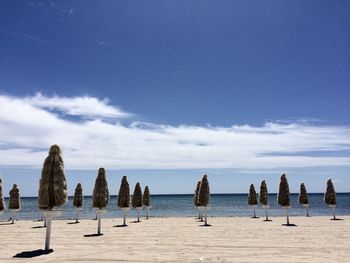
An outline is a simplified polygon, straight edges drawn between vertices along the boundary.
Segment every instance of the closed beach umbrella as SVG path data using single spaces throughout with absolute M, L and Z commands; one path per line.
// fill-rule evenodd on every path
M 198 208 L 199 206 L 198 199 L 201 183 L 201 181 L 198 181 L 197 184 L 194 195 L 193 200 L 193 202 L 195 206 L 196 207 Z M 200 220 L 203 221 L 203 218 L 199 209 L 197 210 L 199 210 L 199 214 L 198 219 L 202 219 Z
M 105 169 L 103 168 L 99 168 L 97 177 L 95 181 L 95 185 L 93 191 L 92 203 L 92 207 L 96 209 L 97 218 L 98 220 L 98 228 L 97 235 L 101 235 L 101 214 L 106 212 L 106 209 L 108 205 L 109 201 L 109 196 L 108 185 L 107 183 Z
M 308 209 L 309 205 L 309 200 L 307 191 L 305 186 L 303 182 L 302 184 L 301 182 L 299 195 L 298 202 L 298 203 L 303 205 L 305 207 L 306 211 L 306 216 L 309 217 Z
M 327 188 L 324 197 L 324 201 L 328 206 L 332 208 L 333 212 L 333 220 L 336 220 L 335 212 L 336 204 L 336 194 L 335 189 L 334 187 L 331 179 L 330 178 L 327 182 Z
M 16 211 L 17 213 L 20 209 L 20 199 L 19 190 L 16 184 L 14 184 L 12 189 L 10 190 L 9 195 L 9 207 L 8 205 L 11 215 L 12 224 L 14 224 L 14 223 L 16 216 Z
M 120 187 L 118 195 L 117 204 L 120 209 L 122 209 L 123 213 L 123 226 L 127 226 L 126 221 L 126 215 L 130 208 L 130 189 L 128 181 L 126 176 L 123 176 L 122 178 Z
M 151 206 L 151 200 L 149 188 L 147 185 L 144 190 L 143 199 L 143 205 L 146 209 L 146 219 L 148 219 L 148 211 Z
M 45 250 L 49 250 L 50 245 L 51 227 L 51 222 L 52 218 L 59 215 L 62 211 L 53 209 L 66 203 L 67 199 L 67 185 L 65 175 L 63 157 L 62 159 L 60 147 L 57 145 L 51 145 L 49 152 L 49 156 L 45 159 L 42 170 L 41 177 L 39 184 L 39 195 L 38 200 L 39 208 L 42 209 L 44 215 L 46 219 L 46 235 Z
M 132 207 L 137 209 L 137 222 L 140 222 L 139 215 L 142 208 L 142 192 L 141 187 L 139 182 L 136 183 L 132 199 Z
M 282 174 L 281 178 L 280 179 L 279 189 L 278 198 L 278 204 L 283 207 L 286 211 L 287 226 L 290 225 L 289 222 L 289 217 L 290 199 L 290 194 L 288 182 L 285 174 Z
M 78 223 L 79 211 L 80 210 L 83 208 L 84 199 L 82 185 L 81 187 L 81 183 L 78 183 L 76 187 L 73 199 L 73 206 L 75 207 L 76 213 L 76 223 Z
M 3 187 L 2 180 L 0 177 L 0 214 L 2 214 L 6 208 L 5 205 L 3 195 Z
M 257 196 L 255 188 L 253 184 L 251 184 L 249 190 L 248 201 L 248 205 L 253 208 L 254 212 L 254 214 L 252 218 L 259 218 L 256 215 L 256 207 L 258 202 L 257 201 Z
M 263 221 L 272 221 L 268 219 L 268 207 L 269 209 L 268 200 L 268 193 L 267 186 L 265 181 L 264 179 L 261 183 L 260 188 L 259 201 L 261 204 L 264 209 L 265 207 L 266 213 L 266 219 Z
M 40 181 L 39 192 L 39 209 L 51 210 L 55 207 L 61 206 L 66 203 L 67 199 L 67 185 L 65 176 L 63 158 L 62 160 L 60 147 L 57 145 L 52 145 L 49 151 L 49 156 L 45 160 L 43 167 Z
M 198 204 L 200 208 L 204 213 L 205 217 L 205 226 L 209 226 L 211 225 L 207 224 L 207 212 L 210 200 L 210 192 L 209 183 L 207 177 L 207 175 L 204 175 L 201 182 L 198 198 Z

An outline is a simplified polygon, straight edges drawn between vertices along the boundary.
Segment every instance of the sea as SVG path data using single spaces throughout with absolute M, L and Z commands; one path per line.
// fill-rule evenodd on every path
M 151 195 L 152 206 L 149 210 L 149 217 L 193 217 L 198 215 L 198 211 L 193 204 L 193 195 L 189 194 L 181 194 L 175 195 Z M 253 209 L 247 205 L 247 194 L 212 194 L 210 200 L 210 206 L 208 212 L 208 216 L 217 217 L 248 217 L 253 215 Z M 21 197 L 21 209 L 17 214 L 18 220 L 39 220 L 42 214 L 38 208 L 38 201 L 37 197 Z M 309 194 L 309 214 L 312 216 L 332 216 L 332 209 L 323 203 L 323 193 Z M 337 200 L 336 215 L 350 215 L 350 193 L 337 193 Z M 85 219 L 94 219 L 96 215 L 95 210 L 91 207 L 92 201 L 91 196 L 84 196 L 84 208 L 79 212 L 79 217 Z M 110 200 L 107 213 L 102 216 L 106 218 L 122 218 L 122 213 L 116 204 L 117 200 L 117 196 L 110 196 Z M 285 216 L 285 211 L 277 205 L 277 194 L 269 194 L 269 216 Z M 298 198 L 298 194 L 291 194 L 291 203 L 290 216 L 305 216 L 305 208 L 297 203 Z M 58 219 L 75 219 L 75 210 L 72 204 L 73 198 L 69 197 L 67 203 L 59 208 L 64 211 Z M 257 216 L 264 217 L 266 212 L 259 204 L 256 209 Z M 6 210 L 0 217 L 1 221 L 9 220 L 11 214 Z M 128 214 L 128 218 L 136 217 L 137 213 L 135 209 L 131 209 Z M 145 216 L 146 211 L 142 208 L 140 216 Z M 6 205 L 8 205 L 8 198 L 5 198 Z

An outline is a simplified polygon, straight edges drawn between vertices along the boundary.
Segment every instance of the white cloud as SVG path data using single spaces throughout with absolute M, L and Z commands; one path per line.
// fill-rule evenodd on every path
M 131 116 L 131 114 L 123 111 L 116 107 L 108 105 L 109 101 L 107 99 L 99 100 L 93 97 L 86 96 L 80 97 L 72 97 L 72 98 L 53 96 L 55 97 L 48 97 L 44 96 L 40 93 L 37 93 L 35 96 L 25 97 L 22 101 L 27 104 L 40 108 L 63 111 L 62 112 L 69 115 L 92 117 L 119 118 L 126 118 Z M 14 99 L 12 98 L 6 97 L 9 99 Z
M 40 167 L 47 154 L 48 146 L 57 143 L 62 147 L 67 169 L 96 169 L 101 165 L 109 169 L 116 168 L 148 168 L 157 169 L 161 168 L 178 169 L 201 168 L 236 168 L 248 170 L 268 170 L 282 168 L 324 166 L 350 166 L 350 127 L 330 126 L 313 126 L 306 123 L 276 123 L 270 122 L 260 127 L 253 127 L 248 125 L 227 127 L 189 126 L 184 125 L 176 126 L 141 123 L 135 122 L 129 125 L 105 122 L 103 118 L 123 118 L 131 115 L 109 104 L 107 100 L 102 101 L 92 97 L 46 97 L 38 93 L 35 97 L 18 98 L 0 95 L 0 165 Z M 77 121 L 70 120 L 61 115 L 51 111 L 51 108 L 66 114 L 88 117 L 88 119 Z M 343 151 L 347 151 L 339 156 L 327 155 L 328 151 Z M 301 154 L 309 151 L 316 154 Z

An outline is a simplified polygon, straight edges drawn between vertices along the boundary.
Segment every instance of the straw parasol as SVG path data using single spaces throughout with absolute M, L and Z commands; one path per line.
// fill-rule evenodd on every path
M 61 156 L 61 151 L 58 145 L 51 146 L 49 152 L 49 156 L 45 160 L 43 167 L 40 181 L 39 194 L 39 209 L 48 209 L 50 210 L 54 208 L 62 205 L 66 203 L 67 199 L 67 186 L 64 169 L 64 165 L 63 160 Z
M 81 184 L 82 183 L 78 183 L 76 187 L 73 199 L 73 206 L 75 207 L 76 213 L 76 223 L 79 223 L 78 219 L 79 215 L 79 209 L 80 211 L 83 207 L 84 200 L 83 191 Z
M 306 216 L 309 217 L 308 209 L 309 205 L 309 200 L 307 191 L 305 186 L 304 183 L 301 183 L 300 187 L 300 191 L 298 201 L 298 203 L 303 205 L 305 207 L 306 211 Z
M 251 184 L 249 190 L 248 201 L 248 205 L 253 208 L 254 212 L 254 214 L 252 218 L 259 218 L 256 215 L 256 207 L 258 203 L 257 200 L 257 196 L 255 188 L 253 184 Z
M 199 206 L 198 199 L 201 183 L 201 181 L 198 181 L 197 184 L 194 195 L 193 200 L 193 202 L 195 206 L 196 207 L 198 208 Z M 203 221 L 203 218 L 199 209 L 197 210 L 199 210 L 199 214 L 198 219 L 202 219 L 200 220 Z
M 16 216 L 16 214 L 20 209 L 20 199 L 19 190 L 17 186 L 17 184 L 14 184 L 12 189 L 10 190 L 9 195 L 9 208 L 11 216 L 12 224 L 14 224 Z
M 335 189 L 334 187 L 331 179 L 330 178 L 327 182 L 327 188 L 324 197 L 324 201 L 328 206 L 332 208 L 333 212 L 333 220 L 335 220 L 337 219 L 335 215 L 336 201 L 336 194 Z
M 278 197 L 278 204 L 284 208 L 285 210 L 286 208 L 286 214 L 287 224 L 285 225 L 289 226 L 289 217 L 290 199 L 290 194 L 288 182 L 285 174 L 282 174 L 280 181 Z
M 209 226 L 211 225 L 207 224 L 207 212 L 210 200 L 210 192 L 209 183 L 207 177 L 207 175 L 204 175 L 201 182 L 198 198 L 198 204 L 200 208 L 204 213 L 205 217 L 205 226 Z
M 148 210 L 150 209 L 151 205 L 151 200 L 149 188 L 147 185 L 144 190 L 143 199 L 143 205 L 146 209 L 146 219 L 148 219 Z
M 142 208 L 142 192 L 141 187 L 139 182 L 136 183 L 132 199 L 132 207 L 137 209 L 137 222 L 140 222 L 140 218 L 139 217 L 140 211 Z
M 51 226 L 51 222 L 52 218 L 58 216 L 62 211 L 54 208 L 62 205 L 66 203 L 67 199 L 67 186 L 64 169 L 64 164 L 63 159 L 61 155 L 61 148 L 57 145 L 52 145 L 49 150 L 49 156 L 45 159 L 42 170 L 41 177 L 39 184 L 39 194 L 38 201 L 39 207 L 42 211 L 46 220 L 46 235 L 45 250 L 48 251 L 50 246 Z
M 272 221 L 268 219 L 268 207 L 269 209 L 268 200 L 268 192 L 265 180 L 264 179 L 261 183 L 260 188 L 259 201 L 262 205 L 263 209 L 264 207 L 266 211 L 266 217 L 264 221 Z
M 0 177 L 0 215 L 3 213 L 6 208 L 4 201 L 2 189 L 3 189 L 2 184 L 2 180 Z
M 108 205 L 109 201 L 109 195 L 108 186 L 106 178 L 106 174 L 105 169 L 101 167 L 102 168 L 99 168 L 97 177 L 95 181 L 95 185 L 93 191 L 92 203 L 92 207 L 96 209 L 96 211 L 98 222 L 98 230 L 97 235 L 101 235 L 101 214 L 106 212 L 106 209 Z
M 123 226 L 127 226 L 126 221 L 126 215 L 130 208 L 130 189 L 128 181 L 126 176 L 123 176 L 122 178 L 120 187 L 118 195 L 117 203 L 118 207 L 122 209 L 123 213 Z

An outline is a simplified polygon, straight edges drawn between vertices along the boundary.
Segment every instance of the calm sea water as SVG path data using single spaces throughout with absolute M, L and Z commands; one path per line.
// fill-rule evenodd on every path
M 157 217 L 191 217 L 197 215 L 197 211 L 192 202 L 193 195 L 152 195 L 152 207 L 150 211 L 150 216 Z M 216 217 L 225 216 L 251 216 L 253 212 L 247 205 L 247 194 L 212 194 L 210 208 L 207 215 Z M 40 212 L 38 208 L 38 202 L 36 197 L 25 197 L 21 199 L 21 210 L 18 214 L 19 219 L 36 220 L 40 218 Z M 309 194 L 310 206 L 309 211 L 311 216 L 331 216 L 331 209 L 326 206 L 323 202 L 323 194 Z M 336 215 L 350 215 L 350 193 L 337 193 L 337 206 Z M 95 217 L 95 213 L 91 206 L 92 201 L 90 196 L 85 196 L 84 208 L 80 214 L 81 218 L 91 219 Z M 276 194 L 269 194 L 270 210 L 270 216 L 284 216 L 284 211 L 276 203 Z M 297 203 L 298 194 L 291 194 L 291 205 L 292 207 L 290 211 L 292 216 L 298 216 L 305 215 L 305 211 L 303 207 Z M 116 196 L 111 196 L 108 211 L 103 217 L 114 218 L 123 216 L 121 212 L 116 206 Z M 69 197 L 67 204 L 62 207 L 64 211 L 60 218 L 63 219 L 73 219 L 76 214 L 72 205 L 72 197 Z M 257 212 L 257 216 L 264 216 L 264 210 L 258 205 Z M 0 220 L 6 220 L 10 217 L 7 211 L 0 216 Z M 129 217 L 135 217 L 136 213 L 135 209 L 131 209 L 129 213 Z M 5 198 L 6 206 L 9 199 Z

